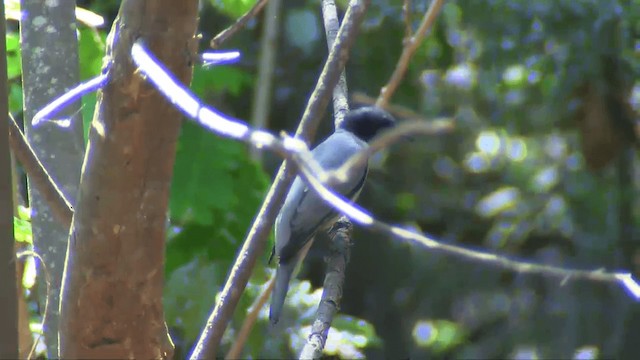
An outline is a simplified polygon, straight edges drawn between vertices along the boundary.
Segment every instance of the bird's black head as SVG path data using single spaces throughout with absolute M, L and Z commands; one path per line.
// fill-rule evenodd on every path
M 392 115 L 378 107 L 368 106 L 351 111 L 347 113 L 340 127 L 342 129 L 347 130 L 366 142 L 370 141 L 374 137 L 381 131 L 395 126 L 395 120 Z

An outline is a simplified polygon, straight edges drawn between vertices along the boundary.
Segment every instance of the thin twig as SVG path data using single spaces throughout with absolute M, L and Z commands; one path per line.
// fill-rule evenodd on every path
M 13 117 L 9 113 L 9 138 L 10 146 L 18 160 L 22 165 L 30 179 L 40 192 L 42 196 L 50 207 L 53 214 L 60 223 L 67 228 L 70 226 L 73 215 L 73 209 L 70 202 L 58 187 L 36 155 Z
M 415 34 L 404 43 L 403 51 L 392 75 L 389 81 L 385 86 L 381 88 L 380 94 L 377 100 L 376 105 L 383 108 L 386 107 L 391 97 L 396 90 L 404 76 L 411 58 L 426 34 L 432 26 L 444 3 L 444 0 L 432 0 L 432 1 L 428 10 L 425 14 L 419 27 Z
M 38 259 L 45 275 L 46 289 L 46 293 L 44 307 L 42 315 L 42 321 L 40 327 L 44 332 L 45 321 L 47 317 L 49 305 L 49 301 L 51 289 L 51 279 L 46 263 L 40 255 L 34 251 L 30 250 L 25 250 L 18 253 L 16 257 L 18 259 L 23 258 L 21 257 L 31 256 Z M 31 359 L 38 343 L 43 335 L 41 331 L 33 343 L 29 353 L 27 359 Z
M 348 95 L 348 89 L 346 79 L 346 71 L 343 70 L 337 85 L 333 90 L 333 110 L 335 127 L 338 128 L 349 110 Z M 328 49 L 333 47 L 340 25 L 334 0 L 322 0 L 322 13 Z
M 386 105 L 385 110 L 399 118 L 415 120 L 428 120 L 423 115 L 418 113 L 412 109 L 401 105 L 391 104 L 390 103 Z M 372 105 L 372 106 L 376 104 L 376 99 L 361 92 L 356 92 L 351 95 L 352 102 L 360 104 L 368 105 Z
M 424 135 L 440 135 L 451 131 L 455 128 L 453 121 L 447 119 L 443 120 L 438 120 L 430 122 L 414 121 L 406 121 L 401 123 L 395 128 L 384 133 L 371 142 L 370 146 L 352 156 L 337 170 L 328 173 L 328 179 L 321 179 L 330 183 L 330 177 L 335 176 L 339 182 L 343 182 L 347 180 L 352 171 L 354 171 L 366 162 L 375 153 L 405 139 L 407 136 Z
M 272 293 L 275 282 L 275 277 L 272 277 L 268 283 L 267 287 L 253 303 L 248 313 L 240 330 L 236 336 L 234 342 L 225 357 L 225 359 L 235 359 L 240 358 L 242 350 L 258 317 L 260 311 L 266 303 L 271 293 Z
M 405 39 L 409 39 L 413 34 L 412 23 L 411 10 L 411 0 L 404 0 L 403 3 L 402 10 L 403 18 L 405 25 Z
M 251 116 L 251 124 L 256 128 L 266 128 L 271 108 L 271 102 L 275 64 L 278 45 L 278 32 L 280 21 L 279 16 L 282 0 L 271 0 L 266 6 L 261 47 L 258 63 L 258 73 L 252 105 Z M 257 149 L 253 149 L 251 154 L 253 159 L 260 163 L 262 160 L 261 151 Z
M 268 0 L 259 0 L 249 11 L 236 20 L 236 22 L 221 32 L 217 35 L 211 40 L 210 45 L 212 48 L 217 49 L 229 38 L 246 25 L 248 21 L 257 15 L 266 4 Z
M 339 311 L 343 290 L 343 286 L 345 278 L 346 268 L 349 261 L 352 242 L 351 239 L 353 226 L 348 218 L 343 216 L 335 224 L 330 232 L 331 240 L 331 248 L 329 256 L 327 258 L 327 267 L 321 300 L 313 323 L 311 328 L 311 332 L 300 355 L 299 359 L 319 359 L 322 354 L 334 316 Z

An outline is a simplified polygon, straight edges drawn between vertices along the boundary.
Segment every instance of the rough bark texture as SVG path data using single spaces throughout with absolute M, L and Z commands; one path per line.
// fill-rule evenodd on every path
M 134 41 L 141 37 L 152 52 L 183 82 L 189 82 L 192 71 L 192 60 L 196 50 L 197 0 L 148 0 L 124 1 L 108 39 L 106 61 L 109 67 L 110 82 L 100 94 L 90 132 L 75 214 L 72 225 L 62 290 L 61 314 L 60 355 L 64 358 L 129 358 L 144 359 L 172 357 L 173 346 L 167 332 L 162 304 L 165 229 L 169 189 L 181 115 L 136 73 L 130 57 L 130 50 Z
M 21 34 L 23 79 L 25 131 L 27 138 L 35 153 L 56 183 L 73 205 L 76 197 L 84 152 L 83 128 L 79 101 L 72 105 L 58 116 L 71 119 L 71 125 L 65 128 L 48 122 L 34 128 L 31 124 L 31 120 L 38 111 L 54 99 L 75 86 L 80 80 L 78 58 L 78 42 L 76 32 L 75 1 L 63 1 L 21 0 L 21 6 L 23 13 L 20 30 Z M 35 249 L 41 256 L 49 272 L 51 284 L 48 293 L 45 281 L 38 281 L 40 309 L 43 309 L 47 297 L 50 305 L 45 315 L 44 332 L 48 358 L 56 358 L 58 351 L 58 337 L 60 288 L 69 231 L 69 227 L 58 222 L 43 195 L 34 184 L 33 179 L 29 177 L 28 185 L 30 206 L 32 210 L 33 237 Z M 43 270 L 39 268 L 39 275 L 44 278 Z

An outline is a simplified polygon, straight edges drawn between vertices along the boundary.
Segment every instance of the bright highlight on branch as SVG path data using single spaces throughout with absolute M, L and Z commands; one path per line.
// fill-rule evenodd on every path
M 204 66 L 218 65 L 231 64 L 237 62 L 240 57 L 240 51 L 225 52 L 215 51 L 211 52 L 206 52 L 201 55 L 201 58 Z
M 265 131 L 252 129 L 241 121 L 227 117 L 204 105 L 187 89 L 176 81 L 144 48 L 140 43 L 135 43 L 132 49 L 133 60 L 139 67 L 140 72 L 146 76 L 166 98 L 195 120 L 207 128 L 221 135 L 245 141 L 258 148 L 266 147 L 293 161 L 298 166 L 300 175 L 314 191 L 318 193 L 323 200 L 362 226 L 384 233 L 392 237 L 416 243 L 436 251 L 485 264 L 491 265 L 521 273 L 537 274 L 556 277 L 563 281 L 577 279 L 620 284 L 635 300 L 640 300 L 640 286 L 628 272 L 606 272 L 599 270 L 578 270 L 517 260 L 495 253 L 472 250 L 459 246 L 440 242 L 416 232 L 390 225 L 377 220 L 364 210 L 331 191 L 326 184 L 341 178 L 332 172 L 328 173 L 322 170 L 312 157 L 307 147 L 301 145 L 293 139 L 285 136 L 282 140 Z M 416 133 L 415 127 L 406 126 L 402 129 L 395 129 L 399 132 L 393 135 L 394 140 L 400 140 L 403 130 L 407 134 Z M 218 58 L 233 57 L 227 53 L 211 53 L 212 62 L 216 62 Z M 348 163 L 362 161 L 360 154 L 356 154 Z M 339 173 L 349 172 L 349 168 L 340 168 Z M 384 145 L 390 145 L 392 140 Z
M 33 117 L 32 122 L 33 127 L 38 126 L 41 122 L 51 120 L 54 115 L 62 110 L 70 104 L 78 100 L 83 95 L 96 90 L 100 88 L 106 84 L 108 77 L 106 73 L 100 75 L 81 84 L 67 92 L 44 107 Z

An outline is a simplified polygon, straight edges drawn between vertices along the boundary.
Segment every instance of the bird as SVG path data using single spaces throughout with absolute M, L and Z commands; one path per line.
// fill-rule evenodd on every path
M 326 231 L 336 222 L 340 214 L 329 205 L 325 203 L 315 191 L 311 190 L 298 175 L 294 180 L 274 224 L 275 242 L 269 263 L 275 254 L 277 261 L 275 282 L 270 305 L 269 319 L 274 326 L 279 320 L 293 273 L 304 258 L 313 241 L 315 234 L 319 231 Z M 312 156 L 325 171 L 338 169 L 353 155 L 368 147 L 368 143 L 383 130 L 394 127 L 396 122 L 392 115 L 379 107 L 365 106 L 348 112 L 343 121 L 332 134 L 311 151 Z M 333 191 L 353 201 L 357 198 L 365 182 L 369 170 L 366 162 L 354 169 L 347 180 L 330 186 Z

